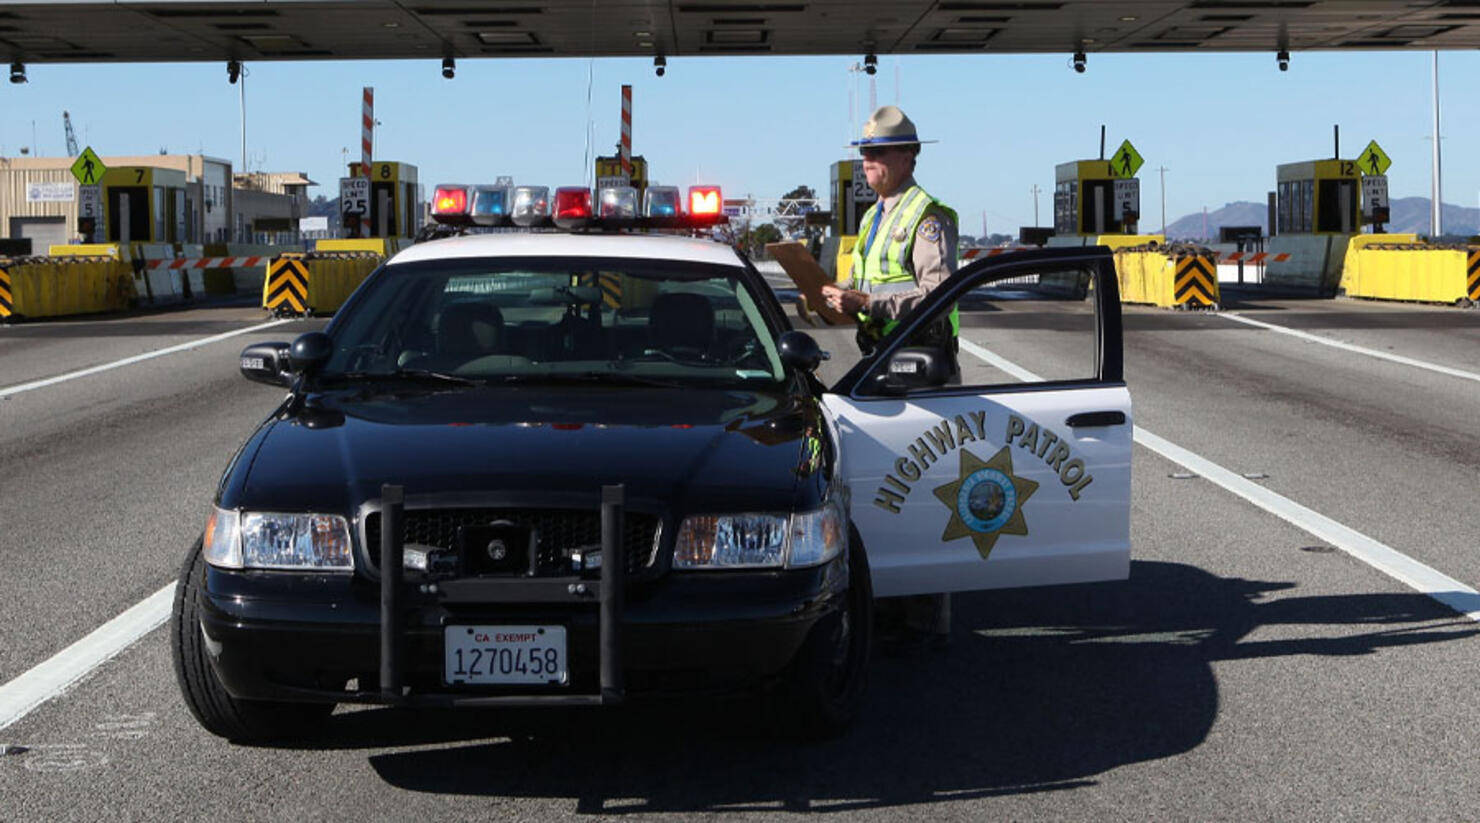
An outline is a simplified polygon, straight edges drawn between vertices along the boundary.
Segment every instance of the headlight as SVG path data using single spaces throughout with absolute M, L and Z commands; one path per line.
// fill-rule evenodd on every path
M 831 500 L 818 510 L 787 515 L 758 513 L 696 516 L 686 518 L 681 525 L 675 548 L 674 567 L 681 569 L 759 568 L 795 568 L 818 565 L 839 556 L 846 542 L 846 520 L 840 501 Z
M 818 565 L 838 556 L 846 543 L 847 537 L 846 519 L 840 501 L 832 500 L 816 511 L 793 514 L 791 521 L 791 543 L 788 566 L 799 567 Z
M 305 570 L 353 570 L 353 554 L 347 520 L 339 515 L 237 512 L 213 509 L 206 531 L 205 557 L 211 564 L 226 568 Z

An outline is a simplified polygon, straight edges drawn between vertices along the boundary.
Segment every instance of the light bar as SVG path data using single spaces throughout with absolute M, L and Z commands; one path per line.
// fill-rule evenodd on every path
M 575 228 L 589 225 L 592 217 L 592 197 L 590 189 L 583 186 L 577 187 L 561 187 L 557 189 L 553 216 L 555 224 L 562 228 Z
M 636 188 L 629 186 L 604 188 L 600 190 L 599 216 L 603 218 L 635 218 L 637 215 L 638 197 Z
M 497 226 L 506 224 L 509 218 L 510 206 L 510 186 L 474 186 L 473 191 L 471 215 L 474 224 L 482 226 Z
M 722 203 L 720 186 L 690 186 L 689 191 L 689 214 L 693 216 L 707 216 L 718 215 L 722 213 Z
M 436 187 L 433 201 L 432 216 L 437 222 L 445 224 L 455 224 L 466 223 L 469 218 L 469 187 L 462 185 L 443 184 Z
M 677 186 L 650 186 L 646 189 L 644 200 L 643 215 L 647 217 L 675 217 L 680 213 L 681 195 Z
M 519 186 L 514 189 L 511 211 L 512 220 L 517 226 L 526 227 L 542 223 L 550 217 L 550 207 L 549 188 L 545 186 Z

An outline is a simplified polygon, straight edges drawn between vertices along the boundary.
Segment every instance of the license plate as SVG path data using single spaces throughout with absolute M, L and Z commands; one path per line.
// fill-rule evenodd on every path
M 449 626 L 444 629 L 445 649 L 444 681 L 448 684 L 566 684 L 569 680 L 566 628 L 562 626 L 507 626 L 480 625 L 476 626 Z

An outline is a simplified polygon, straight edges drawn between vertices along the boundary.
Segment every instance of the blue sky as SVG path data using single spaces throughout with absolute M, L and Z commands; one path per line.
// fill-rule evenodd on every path
M 979 234 L 984 212 L 988 230 L 1010 232 L 1033 222 L 1033 185 L 1040 186 L 1039 223 L 1050 224 L 1054 165 L 1098 156 L 1100 125 L 1107 128 L 1107 154 L 1128 137 L 1147 161 L 1141 171 L 1143 228 L 1160 228 L 1159 167 L 1166 167 L 1166 220 L 1238 200 L 1262 201 L 1274 185 L 1276 164 L 1331 156 L 1333 125 L 1340 125 L 1343 156 L 1353 156 L 1375 138 L 1395 161 L 1389 172 L 1391 197 L 1430 195 L 1431 52 L 1294 53 L 1289 72 L 1278 72 L 1272 54 L 1090 54 L 1087 73 L 1073 73 L 1066 56 L 881 56 L 875 91 L 879 104 L 898 102 L 935 144 L 925 146 L 917 176 L 926 188 L 960 212 L 964 233 Z M 869 86 L 853 58 L 670 58 L 666 77 L 656 78 L 649 61 L 630 59 L 461 60 L 454 81 L 442 79 L 437 61 L 247 63 L 247 152 L 250 169 L 305 171 L 322 186 L 311 193 L 335 196 L 345 160 L 358 158 L 360 88 L 376 88 L 376 159 L 413 163 L 423 183 L 490 181 L 499 174 L 554 187 L 587 181 L 588 132 L 597 152 L 610 153 L 618 138 L 620 84 L 634 85 L 634 151 L 647 157 L 654 181 L 678 184 L 716 182 L 733 196 L 777 197 L 799 183 L 825 190 L 831 163 L 848 156 L 850 93 L 857 120 L 867 117 Z M 104 155 L 199 152 L 241 163 L 240 100 L 221 63 L 141 65 L 31 65 L 28 85 L 0 85 L 0 156 L 14 156 L 33 142 L 44 157 L 64 154 L 62 110 L 69 111 L 79 139 Z M 1474 207 L 1480 197 L 1480 165 L 1468 135 L 1480 134 L 1480 51 L 1440 53 L 1444 201 Z

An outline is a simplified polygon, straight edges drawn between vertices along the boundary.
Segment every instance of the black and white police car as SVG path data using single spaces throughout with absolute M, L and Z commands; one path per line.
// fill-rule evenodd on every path
M 247 378 L 291 389 L 225 468 L 201 538 L 184 562 L 171 624 L 174 664 L 186 703 L 206 730 L 237 741 L 302 736 L 341 703 L 450 707 L 607 704 L 667 690 L 755 689 L 788 728 L 816 737 L 844 731 L 859 715 L 870 652 L 873 597 L 1122 579 L 1129 571 L 1130 399 L 1122 377 L 1119 301 L 1110 256 L 1102 249 L 1053 249 L 998 256 L 962 269 L 830 388 L 814 374 L 826 354 L 807 332 L 792 330 L 772 290 L 746 257 L 716 241 L 629 230 L 713 223 L 660 198 L 645 220 L 593 204 L 589 191 L 439 187 L 440 218 L 586 225 L 585 231 L 488 232 L 415 244 L 372 273 L 322 331 L 246 348 L 240 366 Z M 1066 284 L 1089 316 L 1083 372 L 1041 382 L 948 380 L 935 349 L 911 346 L 913 332 L 1003 283 Z M 703 189 L 691 200 L 717 212 L 718 192 Z

